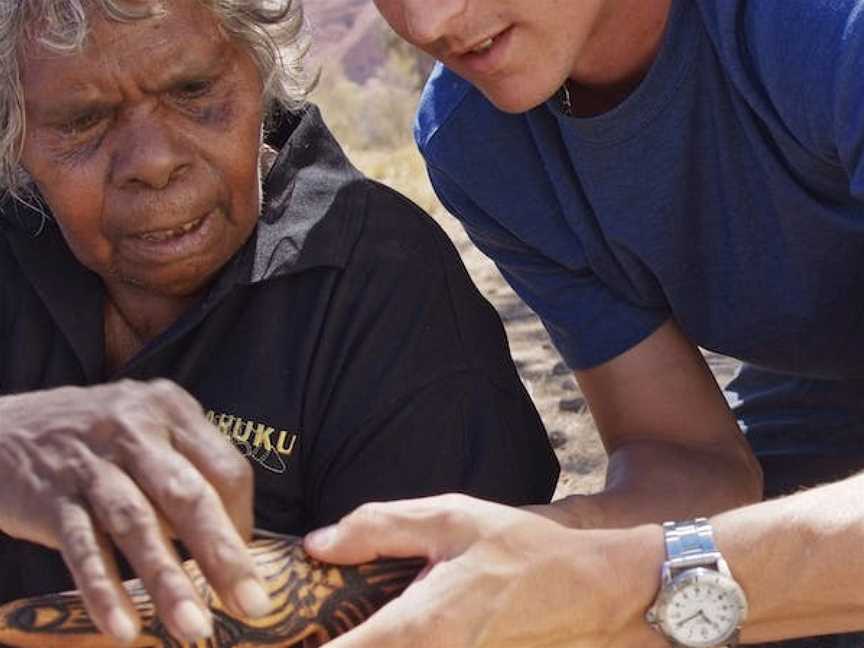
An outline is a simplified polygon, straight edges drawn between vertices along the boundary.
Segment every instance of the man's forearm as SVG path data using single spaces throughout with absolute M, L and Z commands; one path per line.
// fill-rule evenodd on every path
M 718 545 L 748 597 L 750 609 L 742 634 L 743 642 L 758 642 L 864 629 L 864 491 L 864 474 L 837 483 L 723 514 L 712 519 Z
M 571 496 L 535 510 L 568 526 L 579 528 L 616 528 L 709 515 L 757 501 L 761 498 L 761 476 L 758 467 L 748 462 L 745 456 L 654 442 L 631 443 L 610 455 L 606 489 L 598 494 Z
M 749 644 L 864 630 L 864 474 L 846 480 L 779 499 L 760 503 L 720 514 L 711 519 L 717 545 L 747 597 L 749 610 L 742 628 L 741 641 Z M 634 529 L 590 532 L 604 550 L 596 553 L 608 562 L 611 570 L 625 580 L 627 614 L 631 620 L 603 644 L 618 647 L 668 645 L 657 632 L 649 632 L 644 615 L 658 592 L 664 552 L 662 529 L 656 525 L 645 525 Z M 591 599 L 592 614 L 600 614 L 604 604 L 611 606 L 613 602 Z M 583 531 L 573 531 L 574 541 L 586 537 Z

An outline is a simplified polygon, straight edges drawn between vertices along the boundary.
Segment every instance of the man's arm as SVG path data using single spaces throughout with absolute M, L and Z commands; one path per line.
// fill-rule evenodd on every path
M 711 514 L 761 499 L 761 472 L 723 396 L 697 348 L 685 338 L 676 324 L 670 320 L 634 348 L 598 367 L 575 372 L 609 455 L 606 490 L 591 496 L 573 495 L 537 511 L 573 527 L 617 527 Z
M 748 615 L 742 627 L 741 641 L 748 644 L 864 630 L 864 493 L 864 472 L 848 479 L 793 495 L 725 512 L 711 519 L 717 545 L 748 599 Z M 659 527 L 652 525 L 628 530 L 626 541 L 611 533 L 600 541 L 596 554 L 610 560 L 606 568 L 629 579 L 629 600 L 633 602 L 620 635 L 614 638 L 612 646 L 644 645 L 634 641 L 640 622 L 658 590 L 658 576 L 663 553 L 663 534 Z M 601 601 L 595 598 L 589 602 L 597 614 L 614 606 L 615 600 Z M 598 634 L 584 645 L 592 645 L 602 637 Z M 577 547 L 580 531 L 573 538 Z
M 457 496 L 434 498 L 364 506 L 334 527 L 308 537 L 305 545 L 316 558 L 336 562 L 361 562 L 381 556 L 426 556 L 433 563 L 426 575 L 357 629 L 333 641 L 332 648 L 386 648 L 409 645 L 415 648 L 491 648 L 536 646 L 570 648 L 668 648 L 668 643 L 643 619 L 659 588 L 664 551 L 662 529 L 657 525 L 645 525 L 625 530 L 571 530 L 527 512 Z M 742 641 L 749 643 L 864 629 L 864 507 L 861 496 L 864 474 L 835 484 L 721 514 L 712 520 L 718 545 L 748 597 L 749 613 L 742 630 Z
M 762 498 L 761 472 L 720 390 L 696 346 L 686 338 L 665 310 L 640 307 L 627 301 L 600 280 L 576 243 L 553 258 L 549 250 L 535 248 L 502 225 L 498 218 L 488 214 L 452 176 L 430 163 L 430 177 L 444 204 L 462 220 L 471 239 L 497 266 L 522 299 L 541 317 L 557 347 L 572 366 L 584 368 L 575 372 L 610 456 L 606 489 L 599 495 L 571 497 L 547 509 L 533 509 L 574 527 L 621 526 L 725 510 Z M 546 223 L 551 235 L 553 223 Z
M 762 643 L 794 638 L 864 630 L 864 506 L 864 477 L 863 473 L 845 480 L 785 497 L 722 513 L 711 520 L 717 545 L 748 599 L 748 615 L 742 627 L 741 643 Z M 636 577 L 632 584 L 633 598 L 638 601 L 629 614 L 632 621 L 639 620 L 657 591 L 656 575 L 650 571 L 659 569 L 657 554 L 662 551 L 662 531 L 653 526 L 630 530 L 628 542 L 618 544 L 612 562 L 618 563 Z M 652 567 L 640 570 L 638 565 L 646 563 Z
M 864 472 L 847 480 L 723 514 L 712 519 L 718 546 L 748 597 L 749 614 L 742 633 L 742 641 L 751 643 L 864 629 L 864 490 Z

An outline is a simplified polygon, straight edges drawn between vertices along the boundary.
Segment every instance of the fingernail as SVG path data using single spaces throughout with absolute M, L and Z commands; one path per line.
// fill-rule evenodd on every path
M 306 539 L 306 543 L 309 548 L 313 550 L 322 551 L 328 549 L 333 543 L 335 539 L 336 533 L 335 527 L 331 526 L 314 531 L 307 535 Z
M 126 612 L 119 608 L 114 608 L 109 613 L 107 620 L 107 626 L 108 632 L 124 645 L 132 643 L 137 635 L 137 629 L 135 624 Z
M 196 604 L 188 600 L 184 600 L 175 607 L 173 618 L 178 629 L 185 639 L 195 640 L 211 636 L 212 632 L 212 625 L 210 620 L 200 608 Z
M 248 617 L 256 618 L 264 616 L 268 614 L 272 611 L 272 603 L 268 594 L 258 581 L 252 578 L 247 578 L 236 585 L 234 589 L 234 596 L 237 603 Z

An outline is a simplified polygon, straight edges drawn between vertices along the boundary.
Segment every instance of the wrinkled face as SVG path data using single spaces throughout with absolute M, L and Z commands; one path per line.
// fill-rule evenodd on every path
M 256 65 L 245 49 L 224 36 L 214 16 L 195 0 L 171 0 L 163 16 L 121 24 L 93 15 L 91 34 L 82 53 L 70 56 L 58 55 L 31 44 L 24 51 L 22 73 L 27 124 L 22 163 L 36 183 L 78 260 L 101 276 L 111 290 L 140 291 L 169 298 L 188 296 L 201 289 L 250 236 L 259 215 L 258 155 L 263 111 L 262 88 Z
M 441 61 L 449 68 L 473 84 L 499 108 L 509 112 L 520 112 L 533 108 L 552 96 L 572 73 L 607 0 L 374 0 L 380 12 L 401 37 Z

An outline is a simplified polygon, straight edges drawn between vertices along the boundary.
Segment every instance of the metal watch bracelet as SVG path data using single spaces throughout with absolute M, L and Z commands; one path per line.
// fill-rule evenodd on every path
M 714 542 L 713 531 L 711 525 L 705 517 L 681 523 L 667 522 L 663 524 L 667 556 L 667 564 L 673 575 L 682 569 L 716 564 L 723 559 Z
M 663 524 L 666 558 L 663 563 L 660 589 L 654 603 L 646 614 L 646 620 L 674 646 L 686 648 L 732 648 L 737 645 L 741 622 L 746 615 L 747 606 L 746 597 L 731 573 L 714 540 L 712 527 L 706 518 L 699 518 L 679 523 L 669 522 Z M 698 625 L 690 625 L 685 637 L 682 627 L 692 622 Z M 716 629 L 716 641 L 710 637 Z

